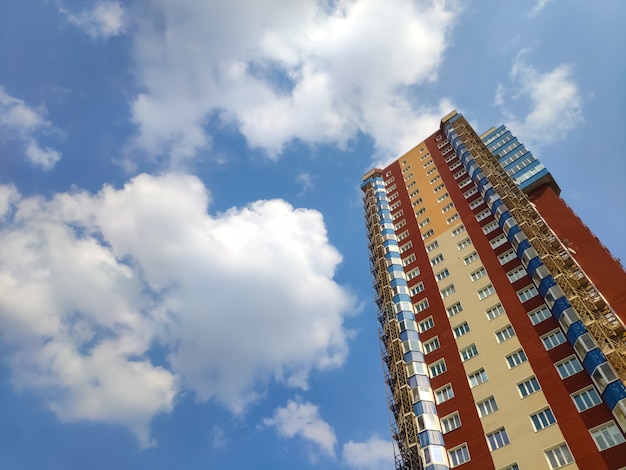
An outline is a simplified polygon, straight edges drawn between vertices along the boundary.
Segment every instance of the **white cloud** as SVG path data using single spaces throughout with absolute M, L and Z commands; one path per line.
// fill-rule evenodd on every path
M 276 409 L 272 418 L 268 418 L 263 421 L 264 425 L 275 427 L 279 436 L 289 439 L 299 437 L 314 444 L 323 454 L 334 457 L 335 453 L 336 437 L 334 431 L 330 425 L 320 417 L 318 406 L 312 404 L 314 403 L 289 400 L 285 407 L 281 407 Z
M 394 449 L 391 441 L 381 439 L 377 437 L 373 437 L 364 442 L 356 442 L 350 441 L 344 444 L 342 453 L 344 463 L 349 467 L 358 470 L 376 470 L 386 468 L 394 468 Z
M 408 149 L 406 140 L 416 141 L 415 133 L 426 135 L 432 130 L 429 103 L 419 102 L 409 87 L 435 80 L 456 15 L 455 3 L 438 0 L 416 2 L 405 0 L 397 1 L 392 9 L 384 0 L 342 0 L 330 3 L 313 0 L 286 2 L 280 0 L 213 2 L 150 0 L 137 14 L 134 54 L 138 79 L 144 91 L 132 103 L 133 118 L 139 129 L 133 146 L 152 154 L 169 153 L 176 163 L 192 157 L 211 142 L 204 126 L 211 115 L 218 115 L 224 122 L 236 124 L 251 146 L 263 148 L 272 156 L 278 155 L 286 144 L 295 138 L 310 143 L 329 142 L 344 146 L 360 132 L 372 135 L 379 151 L 386 157 Z
M 528 14 L 528 18 L 533 18 L 539 15 L 539 14 L 550 0 L 538 0 L 536 4 L 533 7 Z
M 52 124 L 43 117 L 46 109 L 29 107 L 25 102 L 8 94 L 0 84 L 0 140 L 18 140 L 23 144 L 25 157 L 34 165 L 44 170 L 50 170 L 61 158 L 60 153 L 47 147 L 43 148 L 37 143 L 37 134 L 46 129 L 50 128 Z
M 522 51 L 515 60 L 511 71 L 512 87 L 507 91 L 505 87 L 499 85 L 496 94 L 496 104 L 500 106 L 508 116 L 507 124 L 525 143 L 540 146 L 561 140 L 566 134 L 574 129 L 583 121 L 582 104 L 582 99 L 579 88 L 573 76 L 572 67 L 566 64 L 562 64 L 549 72 L 541 73 L 534 67 L 523 60 L 523 56 L 526 51 Z M 527 100 L 530 104 L 528 112 L 524 118 L 519 117 L 519 112 L 513 113 L 509 110 L 515 102 L 521 98 Z
M 307 375 L 314 368 L 322 370 L 342 365 L 347 353 L 346 334 L 342 319 L 353 310 L 353 298 L 332 280 L 341 256 L 329 243 L 321 214 L 313 210 L 295 209 L 282 200 L 259 201 L 212 216 L 207 213 L 208 191 L 196 177 L 171 173 L 162 176 L 139 175 L 120 189 L 105 187 L 96 195 L 83 192 L 57 194 L 53 199 L 21 198 L 14 188 L 0 185 L 0 330 L 16 387 L 36 390 L 63 421 L 90 420 L 123 424 L 138 436 L 143 445 L 150 445 L 149 422 L 156 413 L 171 411 L 177 392 L 191 390 L 199 400 L 216 399 L 237 413 L 258 397 L 270 379 L 306 389 Z M 150 352 L 153 347 L 166 350 L 165 364 L 152 363 Z
M 85 10 L 79 13 L 73 13 L 58 2 L 59 11 L 66 17 L 67 21 L 83 30 L 90 36 L 96 38 L 106 38 L 119 35 L 125 33 L 125 16 L 126 12 L 123 6 L 119 2 L 103 1 L 96 4 L 93 8 Z

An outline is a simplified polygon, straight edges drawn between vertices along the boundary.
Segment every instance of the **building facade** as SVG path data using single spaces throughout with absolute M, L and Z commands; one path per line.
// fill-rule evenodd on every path
M 443 469 L 457 467 L 483 469 L 614 469 L 626 467 L 626 343 L 624 339 L 626 311 L 626 271 L 561 199 L 558 186 L 546 168 L 502 125 L 479 136 L 456 110 L 443 118 L 439 130 L 386 168 L 370 170 L 363 178 L 364 203 L 385 376 L 394 438 L 397 445 L 396 469 Z

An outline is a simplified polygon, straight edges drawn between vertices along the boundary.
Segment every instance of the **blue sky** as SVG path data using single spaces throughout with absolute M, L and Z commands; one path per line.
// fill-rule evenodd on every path
M 481 132 L 503 122 L 551 169 L 567 201 L 617 258 L 626 259 L 624 210 L 626 165 L 620 143 L 626 115 L 625 3 L 614 1 L 411 1 L 353 0 L 288 2 L 284 0 L 209 2 L 194 0 L 81 1 L 75 0 L 9 0 L 0 5 L 0 458 L 5 468 L 94 469 L 246 468 L 265 469 L 391 469 L 392 455 L 359 189 L 362 174 L 376 164 L 389 162 L 435 131 L 441 117 L 456 107 Z

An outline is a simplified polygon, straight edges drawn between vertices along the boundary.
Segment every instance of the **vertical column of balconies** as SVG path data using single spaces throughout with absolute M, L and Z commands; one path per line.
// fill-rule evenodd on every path
M 445 124 L 444 130 L 470 176 L 477 186 L 483 198 L 514 248 L 535 285 L 581 360 L 586 370 L 622 429 L 626 431 L 626 347 L 620 335 L 625 330 L 619 319 L 595 289 L 590 281 L 524 194 L 515 184 L 462 116 L 457 115 Z
M 375 175 L 365 180 L 362 187 L 365 193 L 364 201 L 370 253 L 370 266 L 372 271 L 375 300 L 378 310 L 379 332 L 385 377 L 388 387 L 389 406 L 396 422 L 392 425 L 392 432 L 400 453 L 396 460 L 396 468 L 400 470 L 445 470 L 449 468 L 440 425 L 435 406 L 433 394 L 422 349 L 395 233 L 382 176 Z

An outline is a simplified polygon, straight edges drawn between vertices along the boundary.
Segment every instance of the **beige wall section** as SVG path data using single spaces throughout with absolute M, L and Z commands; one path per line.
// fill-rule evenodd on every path
M 480 301 L 477 291 L 491 284 L 488 275 L 473 282 L 470 275 L 482 266 L 480 258 L 465 266 L 464 258 L 474 252 L 473 244 L 459 250 L 458 243 L 468 238 L 467 231 L 453 237 L 452 231 L 462 224 L 458 223 L 436 238 L 440 247 L 435 252 L 444 254 L 444 262 L 436 266 L 435 273 L 447 267 L 450 276 L 438 282 L 441 289 L 453 283 L 456 291 L 443 300 L 447 308 L 460 300 L 463 310 L 449 318 L 452 328 L 466 321 L 470 327 L 470 332 L 456 339 L 459 351 L 475 343 L 479 354 L 463 363 L 467 375 L 484 367 L 489 381 L 472 388 L 472 393 L 476 403 L 494 395 L 499 410 L 481 419 L 484 435 L 505 427 L 511 444 L 491 452 L 496 469 L 503 468 L 515 462 L 522 468 L 542 469 L 549 467 L 542 450 L 565 441 L 557 423 L 535 433 L 529 415 L 547 408 L 548 404 L 542 390 L 521 399 L 516 385 L 534 375 L 529 363 L 525 362 L 509 370 L 505 356 L 522 348 L 516 335 L 498 344 L 495 332 L 511 323 L 505 313 L 489 321 L 486 310 L 500 303 L 497 294 L 493 294 Z M 566 468 L 577 468 L 574 463 Z
M 489 322 L 485 310 L 500 303 L 496 293 L 482 300 L 478 298 L 477 290 L 489 285 L 490 281 L 487 275 L 475 281 L 471 281 L 470 274 L 481 267 L 480 258 L 466 266 L 463 259 L 474 251 L 473 244 L 461 249 L 456 245 L 468 237 L 467 231 L 453 237 L 452 231 L 462 225 L 459 220 L 449 223 L 448 219 L 457 212 L 454 208 L 445 212 L 441 210 L 451 202 L 450 197 L 443 197 L 447 192 L 445 186 L 435 192 L 435 188 L 443 184 L 425 143 L 421 143 L 399 159 L 404 182 L 412 204 L 412 209 L 418 224 L 428 217 L 430 222 L 419 229 L 423 233 L 432 228 L 436 232 L 424 241 L 427 246 L 436 241 L 440 245 L 428 254 L 431 259 L 441 252 L 445 260 L 433 268 L 436 274 L 447 267 L 451 276 L 437 282 L 442 289 L 454 283 L 456 291 L 443 300 L 447 307 L 460 300 L 464 310 L 449 319 L 452 327 L 467 321 L 472 331 L 456 339 L 459 350 L 475 343 L 480 353 L 463 364 L 468 375 L 484 367 L 488 376 L 488 381 L 471 389 L 476 403 L 493 395 L 498 403 L 498 411 L 482 418 L 483 435 L 505 427 L 511 443 L 491 453 L 496 468 L 502 468 L 516 462 L 522 468 L 542 469 L 549 467 L 542 450 L 565 441 L 557 423 L 538 432 L 534 431 L 529 415 L 549 407 L 542 390 L 522 399 L 515 385 L 534 375 L 528 361 L 512 369 L 508 368 L 505 356 L 521 347 L 517 337 L 513 337 L 498 345 L 494 332 L 510 323 L 506 313 Z M 578 468 L 573 463 L 566 468 Z M 418 212 L 425 207 L 423 214 Z

